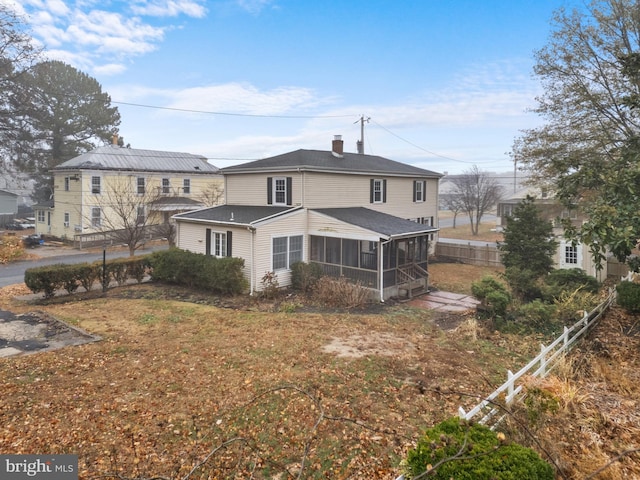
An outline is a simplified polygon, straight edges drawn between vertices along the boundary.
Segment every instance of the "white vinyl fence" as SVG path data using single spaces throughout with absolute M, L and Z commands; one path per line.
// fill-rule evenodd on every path
M 539 355 L 514 374 L 509 370 L 507 374 L 507 381 L 467 413 L 461 406 L 458 411 L 460 418 L 468 420 L 475 419 L 479 423 L 495 428 L 504 415 L 496 416 L 502 411 L 497 405 L 497 399 L 504 394 L 504 401 L 508 405 L 522 393 L 523 387 L 521 380 L 523 376 L 543 377 L 547 375 L 564 355 L 572 348 L 575 343 L 589 332 L 615 300 L 616 296 L 616 289 L 610 289 L 609 294 L 605 300 L 589 313 L 585 312 L 583 318 L 570 327 L 564 327 L 564 332 L 553 342 L 547 346 L 541 345 L 541 351 Z M 622 281 L 631 280 L 633 274 L 629 273 Z

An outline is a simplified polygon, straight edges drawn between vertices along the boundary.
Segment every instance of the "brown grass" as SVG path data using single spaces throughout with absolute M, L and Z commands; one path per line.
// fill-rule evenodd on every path
M 67 303 L 33 306 L 0 295 L 0 307 L 18 312 L 39 309 L 103 337 L 101 342 L 28 356 L 0 359 L 0 451 L 11 453 L 78 453 L 80 460 L 80 478 L 184 477 L 192 468 L 213 452 L 206 464 L 189 478 L 285 478 L 296 473 L 304 460 L 304 478 L 388 479 L 397 477 L 399 461 L 424 428 L 455 414 L 461 404 L 467 408 L 502 381 L 505 369 L 524 364 L 532 353 L 531 343 L 515 337 L 478 335 L 474 337 L 441 331 L 432 324 L 430 312 L 397 306 L 378 314 L 288 313 L 269 311 L 269 305 L 254 303 L 237 310 L 231 301 L 211 299 L 228 308 L 196 303 L 190 292 L 149 285 L 110 290 L 108 297 L 71 301 Z M 324 349 L 339 338 L 364 355 L 339 356 Z
M 490 276 L 499 277 L 504 270 L 503 268 L 484 266 L 478 266 L 463 264 L 456 264 L 431 262 L 429 265 L 429 281 L 431 286 L 440 290 L 471 295 L 471 284 L 481 279 L 485 276 Z

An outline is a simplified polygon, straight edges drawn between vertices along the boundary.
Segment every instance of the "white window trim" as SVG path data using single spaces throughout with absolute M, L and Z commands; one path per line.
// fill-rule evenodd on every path
M 64 220 L 63 224 L 65 229 L 70 227 L 70 213 L 68 212 L 64 212 L 63 216 Z
M 375 204 L 379 204 L 383 203 L 384 197 L 384 183 L 383 179 L 375 179 L 374 177 L 373 182 L 373 203 Z M 376 199 L 376 194 L 379 193 L 379 199 Z M 379 190 L 376 190 L 376 185 L 379 185 Z
M 147 184 L 145 177 L 136 177 L 136 191 L 137 195 L 141 196 L 146 194 Z M 142 180 L 142 185 L 140 185 L 140 180 Z M 140 190 L 141 186 L 142 188 L 142 193 Z
M 211 231 L 211 255 L 218 258 L 227 257 L 227 244 L 228 240 L 226 231 Z M 217 237 L 224 238 L 224 242 L 220 242 L 220 249 L 218 246 Z
M 91 227 L 94 228 L 101 228 L 102 224 L 102 209 L 99 207 L 91 207 Z M 94 216 L 94 212 L 96 208 L 99 213 L 99 216 Z M 95 221 L 97 218 L 98 222 L 96 223 Z
M 299 234 L 283 235 L 273 235 L 271 238 L 271 259 L 270 266 L 273 271 L 290 271 L 291 267 L 291 258 L 291 239 L 294 237 L 301 237 L 300 261 L 304 261 L 304 234 L 300 233 Z M 273 245 L 274 239 L 285 238 L 287 239 L 286 252 L 286 258 L 285 267 L 279 268 L 274 268 L 274 254 Z
M 166 177 L 161 179 L 161 191 L 162 195 L 170 195 L 171 193 L 171 179 Z M 165 180 L 167 181 L 167 185 L 165 187 Z
M 191 179 L 189 178 L 183 178 L 183 182 L 182 193 L 185 195 L 190 195 L 192 190 L 191 181 Z
M 287 187 L 287 177 L 273 177 L 272 184 L 272 190 L 273 188 L 272 194 L 273 196 L 272 201 L 273 205 L 277 205 L 286 206 L 287 204 L 287 194 L 288 196 Z M 282 202 L 277 201 L 278 193 L 277 187 L 278 181 L 282 181 L 284 185 L 284 189 L 282 191 L 284 197 Z
M 415 182 L 416 196 L 416 203 L 424 203 L 426 200 L 425 196 L 426 198 L 425 192 L 422 187 L 425 187 L 425 182 L 421 180 L 419 180 Z

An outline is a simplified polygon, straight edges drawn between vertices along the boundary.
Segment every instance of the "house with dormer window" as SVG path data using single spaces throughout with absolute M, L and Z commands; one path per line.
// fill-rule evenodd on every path
M 208 255 L 242 257 L 245 261 L 244 272 L 252 292 L 260 291 L 262 277 L 270 271 L 276 275 L 280 286 L 291 285 L 291 264 L 300 261 L 317 263 L 326 275 L 349 278 L 371 289 L 376 298 L 382 300 L 398 296 L 409 296 L 428 288 L 428 254 L 437 231 L 438 182 L 441 174 L 378 156 L 344 152 L 342 138 L 333 139 L 331 151 L 299 150 L 223 169 L 225 200 L 223 205 L 175 215 L 178 248 Z

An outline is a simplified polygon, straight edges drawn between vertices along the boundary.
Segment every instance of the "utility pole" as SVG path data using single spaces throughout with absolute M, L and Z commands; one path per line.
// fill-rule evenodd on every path
M 353 123 L 357 123 L 360 122 L 361 126 L 361 133 L 360 140 L 357 141 L 357 153 L 360 154 L 364 154 L 364 124 L 365 122 L 369 123 L 370 117 L 365 118 L 364 115 L 361 115 L 360 119 Z

